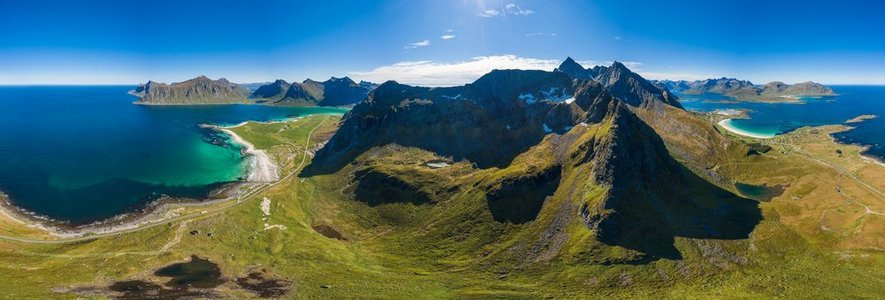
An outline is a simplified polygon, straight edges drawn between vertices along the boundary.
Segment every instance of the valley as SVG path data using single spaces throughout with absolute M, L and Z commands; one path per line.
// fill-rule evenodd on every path
M 0 274 L 7 298 L 40 295 L 51 298 L 173 296 L 241 298 L 268 297 L 305 298 L 405 298 L 421 295 L 434 298 L 499 297 L 519 298 L 566 297 L 745 297 L 838 298 L 845 295 L 876 298 L 880 294 L 885 266 L 883 226 L 885 167 L 861 156 L 862 147 L 836 143 L 829 135 L 849 128 L 841 125 L 803 128 L 771 139 L 753 139 L 731 134 L 700 115 L 666 104 L 667 94 L 642 83 L 642 78 L 625 68 L 610 73 L 610 84 L 573 79 L 556 72 L 497 71 L 461 88 L 422 88 L 386 82 L 345 115 L 317 115 L 270 123 L 251 122 L 229 129 L 264 152 L 281 168 L 279 181 L 257 186 L 237 199 L 196 206 L 169 206 L 178 216 L 123 231 L 64 239 L 3 217 Z M 761 201 L 742 195 L 736 184 L 783 188 L 779 193 Z M 613 94 L 646 89 L 629 105 Z M 553 96 L 549 90 L 562 90 L 575 95 L 570 103 Z M 171 271 L 192 263 L 199 272 L 184 275 Z M 497 149 L 482 142 L 500 138 Z M 531 94 L 538 102 L 525 102 L 524 94 Z

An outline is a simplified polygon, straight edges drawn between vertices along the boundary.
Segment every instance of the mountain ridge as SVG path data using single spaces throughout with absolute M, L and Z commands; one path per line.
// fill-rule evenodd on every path
M 352 105 L 364 99 L 370 91 L 379 85 L 364 81 L 357 83 L 348 77 L 337 78 L 332 77 L 326 81 L 320 82 L 309 79 L 299 82 L 288 83 L 284 80 L 279 79 L 269 84 L 260 87 L 248 97 L 260 103 L 266 103 L 278 105 L 305 106 L 339 106 Z
M 820 96 L 835 95 L 833 90 L 821 84 L 810 81 L 802 82 L 790 85 L 779 81 L 774 81 L 761 85 L 756 85 L 749 81 L 723 77 L 721 78 L 692 81 L 682 80 L 678 81 L 667 80 L 653 81 L 655 85 L 679 92 L 691 94 L 709 93 L 713 93 L 725 95 L 733 97 L 739 100 L 750 100 L 771 99 L 781 97 Z
M 145 105 L 182 105 L 247 103 L 248 90 L 223 78 L 216 80 L 212 80 L 205 76 L 200 76 L 185 81 L 168 84 L 151 81 L 141 85 L 129 93 L 139 98 L 135 103 Z

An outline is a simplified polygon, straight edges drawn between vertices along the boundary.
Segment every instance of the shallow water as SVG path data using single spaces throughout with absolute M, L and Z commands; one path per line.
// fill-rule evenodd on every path
M 227 136 L 196 126 L 202 123 L 228 125 L 250 120 L 262 121 L 277 120 L 317 113 L 344 113 L 344 109 L 277 107 L 254 105 L 183 106 L 143 106 L 131 104 L 136 98 L 127 94 L 131 86 L 37 86 L 15 87 L 0 87 L 0 191 L 6 193 L 17 206 L 54 219 L 81 224 L 103 219 L 138 208 L 163 195 L 201 199 L 223 183 L 240 180 L 245 174 L 247 165 L 238 146 L 230 143 Z
M 885 159 L 885 86 L 830 86 L 839 95 L 833 96 L 803 98 L 804 104 L 777 103 L 779 104 L 728 101 L 728 97 L 716 94 L 705 94 L 697 95 L 679 94 L 681 102 L 686 109 L 700 111 L 709 111 L 725 109 L 750 109 L 750 119 L 732 120 L 731 125 L 742 130 L 761 134 L 784 133 L 805 126 L 815 126 L 833 124 L 840 124 L 847 120 L 863 114 L 876 114 L 879 118 L 851 124 L 856 129 L 834 135 L 840 142 L 855 143 L 870 146 L 867 154 Z

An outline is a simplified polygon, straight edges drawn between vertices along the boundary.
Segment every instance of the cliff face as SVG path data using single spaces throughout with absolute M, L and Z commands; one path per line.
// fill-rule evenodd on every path
M 452 201 L 466 205 L 439 222 L 455 224 L 488 222 L 526 224 L 525 235 L 511 240 L 521 246 L 503 252 L 523 260 L 542 260 L 566 253 L 588 253 L 587 249 L 627 248 L 629 255 L 593 255 L 580 259 L 612 263 L 639 263 L 660 258 L 678 259 L 680 255 L 674 245 L 676 237 L 733 239 L 745 237 L 760 218 L 754 202 L 737 197 L 696 176 L 672 157 L 664 139 L 636 113 L 648 114 L 652 120 L 668 120 L 671 113 L 689 113 L 665 103 L 639 80 L 624 72 L 608 74 L 610 86 L 588 79 L 577 79 L 563 72 L 496 70 L 465 86 L 438 88 L 417 87 L 386 81 L 344 117 L 337 132 L 317 154 L 301 176 L 354 171 L 355 199 L 375 206 L 391 202 L 408 202 L 417 205 L 439 205 L 440 201 Z M 469 171 L 476 176 L 446 177 L 410 164 L 368 163 L 364 160 L 381 159 L 396 160 L 397 153 L 411 147 L 459 162 L 465 160 L 475 165 Z M 620 87 L 623 80 L 635 89 L 613 89 L 619 92 L 636 92 L 630 99 L 641 100 L 635 107 L 610 93 L 609 87 Z M 470 198 L 436 198 L 465 187 L 464 193 L 481 193 L 486 201 L 478 204 Z M 375 192 L 380 181 L 398 188 L 382 195 Z M 455 180 L 452 187 L 434 186 Z M 399 150 L 381 155 L 389 146 Z M 449 235 L 431 228 L 429 234 Z M 572 238 L 591 236 L 595 242 Z M 694 129 L 679 128 L 694 135 Z
M 656 106 L 660 104 L 664 104 L 681 109 L 682 107 L 676 96 L 672 94 L 666 89 L 662 89 L 628 69 L 626 66 L 619 62 L 615 61 L 611 66 L 600 70 L 601 72 L 596 78 L 612 95 L 620 99 L 629 105 L 636 107 L 642 107 L 647 108 Z
M 346 115 L 339 131 L 317 155 L 337 164 L 344 163 L 371 147 L 391 143 L 422 148 L 459 159 L 468 159 L 483 167 L 507 165 L 515 156 L 541 140 L 547 133 L 562 132 L 575 125 L 583 113 L 577 104 L 592 101 L 604 91 L 597 83 L 589 80 L 575 80 L 560 72 L 510 70 L 496 70 L 465 86 L 442 88 L 415 87 L 392 82 L 383 83 Z M 598 93 L 594 95 L 574 95 L 577 90 Z M 488 150 L 494 144 L 495 151 Z
M 264 102 L 279 105 L 308 106 L 335 106 L 352 105 L 364 99 L 377 85 L 366 82 L 357 83 L 347 77 L 341 78 L 333 77 L 326 81 L 320 82 L 308 79 L 300 83 L 288 83 L 282 80 L 263 86 L 256 90 L 250 97 L 259 102 Z
M 585 69 L 579 64 L 569 57 L 561 63 L 559 67 L 554 70 L 565 73 L 574 78 L 581 79 L 594 79 L 594 74 L 591 70 Z
M 147 105 L 184 105 L 207 104 L 220 104 L 243 103 L 247 103 L 248 90 L 230 82 L 225 79 L 212 80 L 204 76 L 202 76 L 182 82 L 170 84 L 159 83 L 151 81 L 136 88 L 132 94 L 140 98 L 136 103 Z

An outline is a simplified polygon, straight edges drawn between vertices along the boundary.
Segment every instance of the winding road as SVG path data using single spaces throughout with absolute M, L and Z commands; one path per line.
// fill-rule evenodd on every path
M 318 125 L 309 131 L 306 139 L 305 150 L 302 155 L 302 159 L 298 166 L 288 174 L 276 182 L 268 184 L 259 184 L 258 187 L 239 196 L 230 204 L 205 210 L 200 212 L 183 215 L 172 218 L 145 224 L 132 228 L 104 233 L 99 233 L 81 237 L 54 239 L 34 239 L 3 235 L 0 235 L 0 240 L 12 241 L 14 242 L 34 244 L 59 244 L 91 240 L 135 232 L 174 222 L 185 221 L 190 221 L 215 215 L 228 209 L 245 203 L 252 199 L 255 195 L 259 194 L 286 181 L 292 176 L 298 173 L 307 161 L 307 148 L 309 147 L 312 134 L 328 120 L 329 116 L 326 116 Z

